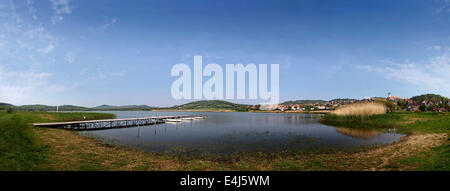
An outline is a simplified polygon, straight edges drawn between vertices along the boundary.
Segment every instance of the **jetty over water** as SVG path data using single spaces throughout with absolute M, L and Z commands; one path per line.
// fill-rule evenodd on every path
M 43 123 L 36 123 L 32 124 L 36 127 L 56 128 L 74 130 L 96 130 L 118 128 L 122 128 L 140 126 L 156 125 L 157 124 L 165 123 L 167 119 L 184 119 L 182 118 L 190 119 L 197 118 L 195 119 L 202 118 L 207 118 L 203 115 L 189 115 L 185 116 L 169 116 L 147 117 L 130 118 L 116 119 L 89 120 L 83 121 L 59 122 Z

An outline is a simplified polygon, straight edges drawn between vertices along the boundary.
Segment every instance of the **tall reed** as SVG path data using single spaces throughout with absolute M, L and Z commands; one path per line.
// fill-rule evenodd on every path
M 373 102 L 369 102 L 367 103 L 358 103 L 347 105 L 343 107 L 339 108 L 332 112 L 332 113 L 337 115 L 340 116 L 352 116 L 365 117 L 378 114 L 385 114 L 387 111 L 387 107 L 382 103 Z

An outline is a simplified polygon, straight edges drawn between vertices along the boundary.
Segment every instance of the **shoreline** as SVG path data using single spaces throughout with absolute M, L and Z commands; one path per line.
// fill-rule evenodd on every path
M 219 110 L 221 109 L 215 110 L 206 110 L 202 109 L 182 110 L 165 109 L 163 110 L 150 110 L 156 112 L 160 111 L 167 112 L 227 112 L 246 113 L 272 113 L 291 114 L 326 114 L 331 112 L 331 110 L 313 111 L 275 111 L 255 110 L 244 111 L 228 110 Z
M 225 157 L 209 156 L 195 157 L 177 156 L 176 154 L 158 153 L 139 150 L 135 148 L 110 144 L 103 142 L 97 138 L 81 135 L 76 132 L 62 129 L 37 128 L 31 127 L 30 123 L 22 125 L 36 141 L 31 144 L 38 148 L 38 153 L 29 153 L 44 156 L 43 160 L 32 162 L 32 169 L 43 170 L 101 170 L 140 171 L 195 170 L 222 171 L 220 170 L 257 171 L 276 170 L 287 171 L 329 170 L 348 171 L 419 170 L 448 170 L 447 160 L 449 139 L 447 127 L 448 119 L 448 114 L 420 114 L 398 113 L 405 118 L 405 124 L 412 128 L 412 132 L 397 143 L 373 147 L 354 152 L 337 150 L 324 152 L 313 151 L 309 152 L 278 153 L 260 154 L 238 153 Z M 41 121 L 56 121 L 56 114 L 47 112 L 34 113 L 30 112 L 18 112 L 14 114 L 1 113 L 0 117 L 7 117 L 9 121 L 18 120 L 14 116 L 25 119 L 30 122 Z M 60 118 L 68 120 L 77 120 L 78 114 L 60 113 Z M 87 113 L 93 117 L 107 117 L 112 115 L 91 113 Z M 2 170 L 17 170 L 9 165 L 3 166 Z M 25 170 L 29 167 L 22 167 L 17 169 Z M 417 117 L 423 115 L 421 119 Z M 0 161 L 4 163 L 8 161 Z
M 32 130 L 47 144 L 51 146 L 51 152 L 49 170 L 117 170 L 121 171 L 138 170 L 152 171 L 195 170 L 219 171 L 224 170 L 254 170 L 258 171 L 277 170 L 293 170 L 297 171 L 320 170 L 373 171 L 396 170 L 414 170 L 414 166 L 405 165 L 401 163 L 402 157 L 408 157 L 428 151 L 435 147 L 445 144 L 448 138 L 447 134 L 418 134 L 407 136 L 397 143 L 368 148 L 357 152 L 335 151 L 327 153 L 301 152 L 289 154 L 277 154 L 255 155 L 238 153 L 224 158 L 220 158 L 212 155 L 204 157 L 182 157 L 171 154 L 160 153 L 144 151 L 131 147 L 104 143 L 96 138 L 84 136 L 72 131 L 57 129 L 49 129 L 40 128 Z M 68 146 L 71 150 L 67 151 Z

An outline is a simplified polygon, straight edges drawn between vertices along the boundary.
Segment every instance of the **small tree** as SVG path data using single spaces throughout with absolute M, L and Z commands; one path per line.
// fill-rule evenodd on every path
M 446 102 L 444 104 L 444 108 L 448 111 L 450 111 L 450 104 L 448 100 L 446 100 Z
M 421 104 L 419 107 L 419 110 L 423 112 L 426 111 L 427 108 L 425 104 Z
M 388 112 L 393 112 L 397 110 L 397 106 L 393 103 L 389 101 L 387 101 L 386 100 L 385 105 L 388 109 Z
M 14 111 L 15 110 L 11 107 L 8 107 L 6 110 L 7 113 L 13 113 Z
M 430 105 L 426 107 L 426 110 L 429 111 L 434 111 L 435 107 L 436 108 L 438 107 L 434 105 Z
M 398 107 L 401 109 L 406 109 L 407 104 L 408 103 L 403 100 L 399 100 L 397 103 Z

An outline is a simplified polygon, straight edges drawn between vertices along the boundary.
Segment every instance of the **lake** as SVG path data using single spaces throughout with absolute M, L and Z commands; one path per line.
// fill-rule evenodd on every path
M 166 153 L 202 154 L 206 153 L 225 154 L 236 152 L 290 152 L 328 150 L 357 150 L 365 147 L 398 142 L 404 135 L 387 131 L 354 129 L 330 126 L 319 123 L 317 114 L 289 114 L 267 113 L 235 112 L 165 112 L 143 111 L 103 111 L 116 114 L 118 118 L 125 118 L 151 116 L 184 115 L 207 115 L 206 119 L 195 120 L 178 123 L 167 123 L 157 125 L 79 132 L 83 135 L 97 138 L 105 142 L 115 144 L 127 146 L 146 151 Z

